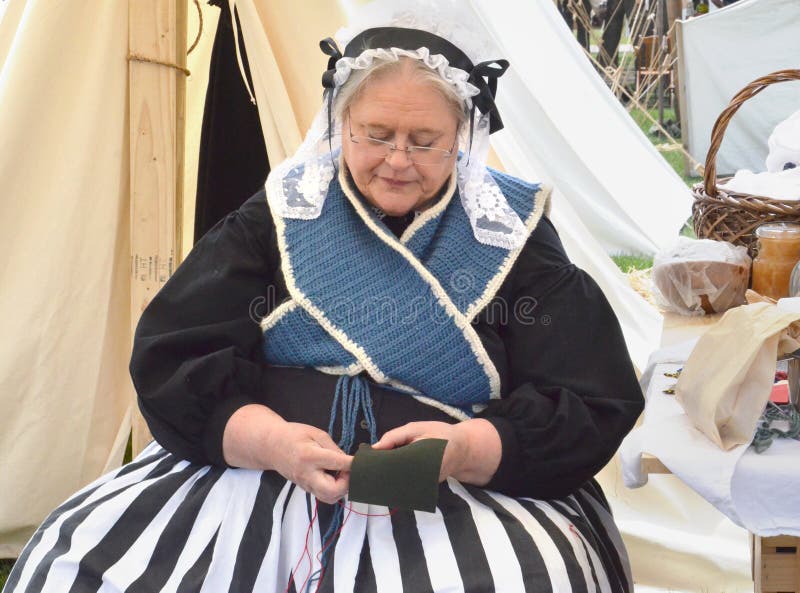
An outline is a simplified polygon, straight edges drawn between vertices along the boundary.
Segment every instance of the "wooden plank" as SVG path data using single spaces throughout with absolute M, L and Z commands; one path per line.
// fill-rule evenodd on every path
M 795 586 L 795 573 L 796 569 L 795 562 L 795 556 L 786 554 L 777 554 L 773 555 L 762 555 L 762 582 L 761 587 L 764 592 L 780 592 L 787 593 L 796 591 Z
M 762 575 L 761 552 L 761 538 L 757 536 L 751 536 L 753 544 L 752 549 L 752 556 L 751 560 L 753 571 L 754 589 L 754 593 L 763 593 L 762 588 L 763 577 Z
M 762 537 L 762 547 L 768 548 L 787 547 L 793 547 L 797 548 L 800 544 L 800 538 L 786 535 L 778 535 L 780 536 L 766 537 Z
M 782 535 L 773 537 L 763 537 L 753 536 L 752 541 L 753 565 L 753 575 L 755 586 L 755 593 L 800 593 L 800 538 Z
M 760 566 L 756 568 L 757 565 L 756 558 L 760 557 L 760 550 L 757 556 L 756 547 L 756 542 L 757 538 L 751 533 L 749 531 L 748 536 L 750 546 L 751 558 L 751 578 L 756 585 L 755 589 L 760 589 Z M 757 571 L 759 576 L 757 577 Z
M 179 219 L 178 179 L 183 155 L 183 138 L 178 136 L 178 106 L 185 74 L 179 70 L 163 65 L 131 60 L 129 66 L 130 198 L 131 292 L 131 322 L 134 329 L 143 310 L 172 273 L 177 264 L 179 237 L 176 231 Z M 186 13 L 185 0 L 131 0 L 129 4 L 129 49 L 131 54 L 172 63 L 185 64 Z M 133 424 L 133 454 L 137 455 L 152 438 L 135 405 Z M 183 19 L 179 20 L 179 4 L 183 4 Z M 182 24 L 183 33 L 179 34 L 178 22 Z M 178 40 L 182 38 L 183 42 L 178 52 Z
M 176 268 L 184 258 L 183 247 L 183 212 L 184 202 L 186 119 L 187 108 L 186 99 L 187 77 L 183 75 L 176 75 L 176 136 L 175 171 L 176 179 L 175 202 L 175 220 Z M 188 4 L 193 0 L 179 0 L 176 5 L 176 63 L 186 69 L 188 45 L 187 39 L 188 31 Z

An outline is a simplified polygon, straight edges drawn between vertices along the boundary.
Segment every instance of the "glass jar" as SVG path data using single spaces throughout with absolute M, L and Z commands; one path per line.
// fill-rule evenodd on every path
M 790 279 L 794 266 L 800 259 L 800 225 L 789 223 L 769 223 L 756 228 L 757 245 L 756 256 L 753 261 L 752 278 L 752 289 L 762 295 L 767 296 L 776 300 L 788 296 Z
M 789 294 L 790 297 L 795 297 L 800 296 L 800 261 L 799 261 L 794 267 L 790 277 Z

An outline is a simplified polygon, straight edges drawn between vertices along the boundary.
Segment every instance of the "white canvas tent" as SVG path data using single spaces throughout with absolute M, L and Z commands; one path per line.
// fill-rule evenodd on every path
M 16 555 L 33 529 L 57 503 L 108 468 L 118 465 L 136 409 L 127 369 L 131 336 L 131 250 L 130 135 L 142 132 L 129 124 L 128 52 L 129 2 L 100 0 L 54 3 L 43 0 L 6 0 L 0 28 L 0 220 L 5 249 L 0 260 L 3 287 L 0 304 L 7 321 L 0 346 L 0 405 L 6 416 L 0 427 L 0 557 Z M 548 0 L 526 2 L 474 0 L 472 8 L 515 66 L 515 74 L 501 81 L 500 103 L 507 129 L 494 145 L 504 168 L 525 177 L 553 182 L 558 186 L 553 215 L 571 257 L 599 280 L 621 320 L 632 356 L 641 365 L 658 342 L 660 316 L 632 291 L 606 254 L 607 250 L 650 253 L 671 240 L 689 213 L 685 189 L 602 86 Z M 238 0 L 268 153 L 273 161 L 293 151 L 319 105 L 319 75 L 326 61 L 315 45 L 344 22 L 349 5 L 320 1 L 290 4 L 279 0 Z M 674 568 L 691 567 L 694 582 L 735 592 L 748 579 L 742 535 L 718 520 L 704 522 L 706 549 L 686 534 L 697 530 L 696 522 L 681 513 L 695 513 L 703 505 L 672 482 L 640 492 L 624 492 L 614 463 L 601 476 L 628 539 L 639 583 L 678 590 L 687 585 Z M 205 28 L 199 47 L 189 58 L 186 100 L 184 247 L 190 235 L 199 131 L 216 9 L 203 6 Z M 646 562 L 650 553 L 669 551 L 664 570 Z M 716 553 L 731 536 L 735 543 L 729 556 Z M 199 24 L 190 10 L 190 38 Z M 146 0 L 155 8 L 168 0 Z
M 699 163 L 704 163 L 710 143 L 711 130 L 716 119 L 737 92 L 753 80 L 779 70 L 800 67 L 800 3 L 795 0 L 741 0 L 734 4 L 700 17 L 678 23 L 678 53 L 681 66 L 683 91 L 681 106 L 682 127 L 688 151 Z M 770 87 L 740 108 L 729 124 L 717 160 L 717 171 L 722 174 L 733 173 L 740 169 L 765 172 L 765 160 L 768 152 L 767 140 L 775 125 L 800 108 L 800 83 L 781 83 Z

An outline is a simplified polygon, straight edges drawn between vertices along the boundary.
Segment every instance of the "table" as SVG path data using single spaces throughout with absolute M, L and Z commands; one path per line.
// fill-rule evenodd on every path
M 756 593 L 800 593 L 800 538 L 787 535 L 764 537 L 751 534 L 751 567 Z M 661 343 L 663 347 L 671 346 L 700 335 L 718 320 L 719 316 L 712 316 L 688 318 L 667 314 L 664 320 Z M 674 473 L 658 457 L 648 454 L 642 454 L 640 462 L 641 473 L 646 476 L 657 474 L 670 474 Z M 786 504 L 800 506 L 800 490 L 794 500 L 785 500 Z

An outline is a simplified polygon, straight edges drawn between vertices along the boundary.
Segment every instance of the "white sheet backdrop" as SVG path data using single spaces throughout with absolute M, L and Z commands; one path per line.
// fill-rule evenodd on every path
M 46 0 L 12 0 L 0 25 L 0 235 L 4 244 L 0 256 L 0 309 L 3 317 L 0 349 L 0 557 L 16 555 L 37 523 L 59 502 L 109 468 L 119 466 L 127 438 L 126 415 L 134 399 L 127 368 L 130 353 L 129 238 L 128 223 L 127 48 L 128 2 L 53 2 Z

